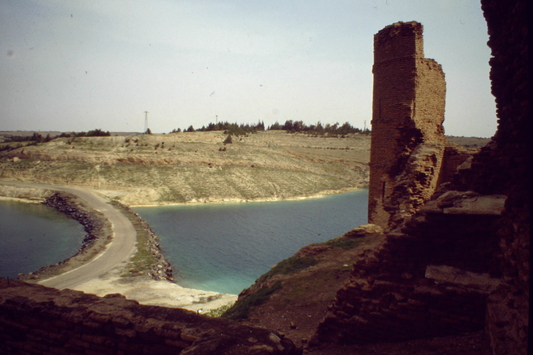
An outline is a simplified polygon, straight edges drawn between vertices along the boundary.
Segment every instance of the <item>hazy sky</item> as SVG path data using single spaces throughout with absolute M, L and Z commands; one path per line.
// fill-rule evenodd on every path
M 479 0 L 226 0 L 0 0 L 0 130 L 40 130 L 85 131 L 97 128 L 113 131 L 143 131 L 146 110 L 152 132 L 169 132 L 175 128 L 200 127 L 216 120 L 244 123 L 264 121 L 266 125 L 287 120 L 303 120 L 306 124 L 346 122 L 361 128 L 370 125 L 372 100 L 373 35 L 386 26 L 399 21 L 419 21 L 424 25 L 425 55 L 441 64 L 446 75 L 447 91 L 445 130 L 448 135 L 491 137 L 496 129 L 495 102 L 490 92 L 488 35 Z

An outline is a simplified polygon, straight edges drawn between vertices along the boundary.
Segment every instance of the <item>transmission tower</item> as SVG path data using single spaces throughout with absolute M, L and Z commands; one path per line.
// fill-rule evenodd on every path
M 147 132 L 148 128 L 148 111 L 144 111 L 145 113 L 145 123 L 144 132 Z

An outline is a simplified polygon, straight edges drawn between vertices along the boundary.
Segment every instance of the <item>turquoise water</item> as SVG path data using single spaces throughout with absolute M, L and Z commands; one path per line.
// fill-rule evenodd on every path
M 366 223 L 368 190 L 363 189 L 352 192 L 307 200 L 254 203 L 222 204 L 203 204 L 138 208 L 134 209 L 150 224 L 159 238 L 165 255 L 173 265 L 177 282 L 182 286 L 204 290 L 237 294 L 278 262 L 292 255 L 303 246 L 316 242 L 322 242 L 341 235 L 353 228 Z M 29 273 L 47 265 L 54 264 L 75 254 L 79 249 L 85 234 L 81 225 L 49 207 L 37 204 L 0 201 L 0 276 L 14 278 L 20 273 Z
M 14 278 L 20 273 L 27 273 L 35 271 L 44 266 L 54 264 L 73 255 L 80 249 L 85 234 L 82 225 L 51 208 L 43 205 L 6 201 L 0 201 L 0 276 Z
M 174 267 L 176 280 L 181 286 L 204 290 L 237 294 L 254 283 L 257 278 L 278 262 L 292 255 L 303 246 L 316 242 L 323 242 L 343 234 L 354 227 L 367 223 L 367 211 L 368 189 L 362 189 L 357 191 L 308 200 L 253 203 L 225 204 L 205 204 L 174 206 L 134 208 L 150 225 L 158 236 L 164 253 Z

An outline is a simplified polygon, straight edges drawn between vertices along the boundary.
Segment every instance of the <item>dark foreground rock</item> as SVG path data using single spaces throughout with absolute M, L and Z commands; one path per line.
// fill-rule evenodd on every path
M 0 354 L 64 354 L 68 353 L 101 354 L 179 354 L 187 355 L 230 354 L 279 354 L 292 355 L 301 354 L 292 341 L 275 332 L 265 329 L 245 326 L 233 321 L 200 315 L 188 310 L 139 305 L 136 301 L 128 300 L 119 294 L 109 295 L 102 298 L 78 291 L 66 290 L 61 291 L 39 285 L 28 284 L 20 281 L 0 279 Z

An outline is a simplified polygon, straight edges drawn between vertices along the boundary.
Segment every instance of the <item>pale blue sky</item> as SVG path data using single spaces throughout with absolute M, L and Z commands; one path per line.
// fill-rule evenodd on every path
M 495 103 L 490 91 L 488 35 L 478 0 L 285 0 L 281 1 L 193 0 L 0 0 L 0 130 L 39 130 L 84 131 L 96 128 L 113 131 L 142 131 L 144 127 L 144 111 L 148 111 L 149 125 L 153 132 L 168 132 L 176 128 L 199 127 L 218 120 L 251 124 L 261 120 L 267 125 L 288 120 L 302 120 L 308 124 L 346 122 L 361 128 L 371 120 L 372 88 L 373 35 L 386 26 L 398 21 L 420 21 L 424 26 L 425 56 L 434 59 L 443 66 L 447 81 L 446 134 L 489 137 L 496 131 Z

